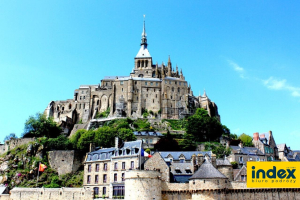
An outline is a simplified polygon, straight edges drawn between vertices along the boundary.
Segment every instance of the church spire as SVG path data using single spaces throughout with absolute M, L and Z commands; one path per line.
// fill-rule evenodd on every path
M 146 49 L 147 47 L 147 36 L 145 28 L 145 14 L 144 16 L 143 31 L 142 33 L 141 46 L 144 45 Z

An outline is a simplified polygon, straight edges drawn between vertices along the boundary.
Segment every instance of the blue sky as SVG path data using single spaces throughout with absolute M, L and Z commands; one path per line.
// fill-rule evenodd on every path
M 187 81 L 191 83 L 195 95 L 202 94 L 205 89 L 210 99 L 217 103 L 222 123 L 229 127 L 232 132 L 238 134 L 245 133 L 251 135 L 255 132 L 263 133 L 272 130 L 277 144 L 286 143 L 294 149 L 299 149 L 300 129 L 299 125 L 300 97 L 299 65 L 300 61 L 300 3 L 296 1 L 174 1 L 85 1 L 19 1 L 9 0 L 1 2 L 0 11 L 0 80 L 1 90 L 0 141 L 11 132 L 21 136 L 26 119 L 37 112 L 43 112 L 50 100 L 72 99 L 75 89 L 84 84 L 98 84 L 103 77 L 109 75 L 129 75 L 134 63 L 134 58 L 139 49 L 142 30 L 143 14 L 146 14 L 146 31 L 148 36 L 149 50 L 155 63 L 167 62 L 169 54 L 173 64 L 182 69 Z

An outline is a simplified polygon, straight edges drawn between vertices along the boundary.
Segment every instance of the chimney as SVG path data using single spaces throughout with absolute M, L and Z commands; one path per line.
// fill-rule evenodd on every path
M 196 172 L 198 168 L 197 165 L 196 159 L 196 155 L 194 153 L 192 156 L 192 165 L 193 163 L 194 172 Z
M 211 156 L 212 165 L 216 168 L 216 156 L 217 155 L 213 154 Z
M 197 163 L 199 167 L 202 165 L 203 161 L 203 154 L 198 154 L 197 157 Z
M 119 146 L 119 138 L 117 137 L 115 137 L 115 148 L 118 148 Z
M 95 151 L 95 143 L 90 143 L 90 146 L 89 151 L 91 152 Z
M 253 133 L 253 139 L 256 141 L 258 141 L 259 137 L 259 133 L 257 132 L 255 133 Z
M 241 148 L 243 148 L 243 143 L 241 141 L 238 146 Z
M 269 133 L 270 137 L 272 135 L 272 131 L 270 129 Z

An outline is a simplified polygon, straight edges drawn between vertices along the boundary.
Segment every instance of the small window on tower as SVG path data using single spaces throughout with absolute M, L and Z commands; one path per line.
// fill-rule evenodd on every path
M 123 85 L 123 81 L 120 81 L 120 85 Z

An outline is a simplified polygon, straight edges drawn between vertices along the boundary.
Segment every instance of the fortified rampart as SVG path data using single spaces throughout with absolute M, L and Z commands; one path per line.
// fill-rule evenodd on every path
M 89 189 L 81 188 L 15 188 L 10 191 L 11 192 L 10 199 L 13 200 L 64 200 L 92 200 L 93 198 L 93 191 Z
M 131 171 L 127 171 L 125 175 L 125 199 L 132 200 L 144 200 L 148 199 L 155 200 L 161 200 L 161 173 L 160 173 L 156 171 L 149 171 L 133 170 Z
M 16 138 L 18 139 L 13 138 L 12 139 L 5 141 L 5 144 L 1 144 L 0 147 L 0 154 L 6 153 L 8 151 L 24 144 L 26 144 L 30 142 L 35 141 L 35 138 Z

